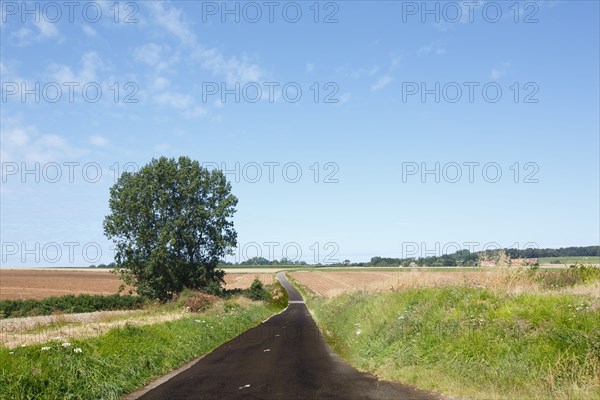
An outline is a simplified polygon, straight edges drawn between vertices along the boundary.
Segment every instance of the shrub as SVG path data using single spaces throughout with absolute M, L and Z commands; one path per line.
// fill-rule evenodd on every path
M 203 292 L 210 295 L 219 296 L 223 296 L 225 293 L 223 288 L 220 283 L 215 281 L 211 281 L 203 288 Z
M 194 312 L 201 312 L 207 309 L 220 298 L 213 295 L 197 291 L 191 294 L 187 298 L 185 302 L 185 307 L 187 311 Z
M 248 297 L 253 300 L 260 301 L 264 300 L 268 300 L 271 298 L 270 297 L 269 293 L 265 290 L 263 285 L 260 280 L 256 279 L 254 279 L 254 280 L 250 287 L 248 291 Z

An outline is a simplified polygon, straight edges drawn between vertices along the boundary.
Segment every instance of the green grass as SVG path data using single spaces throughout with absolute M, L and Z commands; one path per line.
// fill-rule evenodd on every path
M 329 300 L 309 296 L 309 307 L 324 335 L 335 351 L 357 368 L 374 373 L 383 379 L 399 381 L 451 395 L 485 399 L 500 398 L 517 398 L 600 399 L 600 304 L 582 296 L 559 294 L 546 295 L 536 294 L 509 295 L 487 290 L 453 286 L 439 288 L 418 289 L 377 294 L 358 293 L 340 296 Z
M 82 294 L 77 296 L 73 295 L 57 296 L 40 299 L 14 300 L 0 300 L 0 319 L 31 316 L 50 315 L 56 312 L 67 313 L 76 313 L 100 311 L 120 310 L 129 309 L 138 309 L 143 307 L 148 302 L 145 298 L 137 296 L 125 295 L 96 295 Z
M 229 299 L 201 314 L 194 314 L 188 318 L 169 322 L 143 326 L 130 325 L 112 330 L 105 335 L 90 339 L 72 341 L 69 346 L 63 346 L 61 341 L 12 349 L 0 348 L 0 399 L 117 399 L 127 393 L 142 387 L 150 381 L 211 350 L 257 324 L 284 307 L 282 300 L 265 303 L 253 303 Z M 74 350 L 81 349 L 81 353 Z
M 565 264 L 569 265 L 580 264 L 600 264 L 600 256 L 578 256 L 574 257 L 549 257 L 539 258 L 539 265 L 546 264 L 556 264 L 558 260 L 558 264 Z

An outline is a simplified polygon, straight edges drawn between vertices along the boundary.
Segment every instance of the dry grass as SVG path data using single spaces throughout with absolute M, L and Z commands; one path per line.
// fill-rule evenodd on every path
M 525 267 L 497 267 L 479 270 L 433 271 L 420 270 L 398 271 L 328 271 L 294 272 L 289 273 L 294 279 L 320 296 L 330 298 L 345 293 L 360 291 L 375 292 L 394 291 L 414 288 L 437 287 L 452 285 L 459 285 L 468 287 L 487 288 L 516 294 L 525 292 L 544 293 L 560 293 L 583 294 L 600 299 L 600 282 L 572 286 L 559 289 L 546 289 L 530 275 Z
M 66 341 L 96 337 L 112 329 L 132 325 L 141 326 L 182 319 L 191 315 L 190 313 L 205 312 L 219 313 L 225 311 L 225 300 L 201 293 L 202 305 L 195 302 L 196 297 L 193 293 L 186 301 L 183 307 L 175 309 L 169 308 L 151 307 L 145 310 L 107 311 L 71 314 L 58 314 L 46 316 L 0 319 L 0 344 L 10 348 L 54 341 Z M 242 307 L 256 306 L 262 304 L 240 296 L 227 301 L 232 301 Z

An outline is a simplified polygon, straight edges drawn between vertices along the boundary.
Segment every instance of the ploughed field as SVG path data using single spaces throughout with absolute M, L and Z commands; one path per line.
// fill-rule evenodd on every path
M 62 296 L 70 294 L 98 294 L 109 295 L 117 292 L 122 282 L 118 277 L 107 270 L 82 269 L 78 270 L 36 269 L 0 269 L 0 299 L 39 299 L 54 296 Z M 272 284 L 274 279 L 272 273 L 226 273 L 225 280 L 227 289 L 248 288 L 256 277 L 264 284 Z

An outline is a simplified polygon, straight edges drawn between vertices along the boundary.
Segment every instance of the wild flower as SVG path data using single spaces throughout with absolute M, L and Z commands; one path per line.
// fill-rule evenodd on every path
M 75 348 L 73 351 L 76 353 L 82 353 L 82 349 L 80 348 Z
M 62 347 L 67 347 L 71 346 L 71 343 L 65 342 L 66 343 L 62 343 Z
M 43 351 L 45 351 L 50 350 L 50 347 L 46 346 L 45 346 L 40 349 Z

